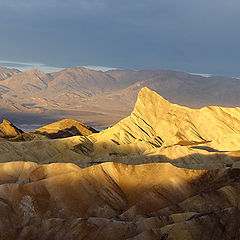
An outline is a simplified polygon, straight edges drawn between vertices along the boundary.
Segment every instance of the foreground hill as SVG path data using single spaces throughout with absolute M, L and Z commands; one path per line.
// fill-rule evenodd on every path
M 84 68 L 68 68 L 56 73 L 46 74 L 36 69 L 24 72 L 19 72 L 1 81 L 0 86 L 0 106 L 1 112 L 5 114 L 4 117 L 19 124 L 23 123 L 30 119 L 47 119 L 58 120 L 64 118 L 78 119 L 96 127 L 102 128 L 107 126 L 111 126 L 130 113 L 137 98 L 137 94 L 142 87 L 146 86 L 155 91 L 172 102 L 195 108 L 210 105 L 219 105 L 227 107 L 236 106 L 240 106 L 240 88 L 239 79 L 219 77 L 203 77 L 180 72 L 163 70 L 146 70 L 142 71 L 122 70 L 113 70 L 105 72 L 91 70 Z
M 240 168 L 231 169 L 227 168 L 216 170 L 193 170 L 175 167 L 167 163 L 148 164 L 135 166 L 113 163 L 107 163 L 82 169 L 73 164 L 62 164 L 58 163 L 46 165 L 40 165 L 30 162 L 12 162 L 0 164 L 0 208 L 1 212 L 0 219 L 0 231 L 1 239 L 7 240 L 24 239 L 61 240 L 59 239 L 80 240 L 84 239 L 105 240 L 148 239 L 146 240 L 165 239 L 181 240 L 186 239 L 192 240 L 213 239 L 238 239 L 240 233 L 239 224 L 240 210 L 238 206 L 240 199 Z
M 192 109 L 171 103 L 156 93 L 145 87 L 139 92 L 137 102 L 131 115 L 110 128 L 87 136 L 76 136 L 58 139 L 41 139 L 21 142 L 1 141 L 0 148 L 0 237 L 7 240 L 26 239 L 58 240 L 62 239 L 79 240 L 83 239 L 106 240 L 138 240 L 142 239 L 152 240 L 159 239 L 178 240 L 187 239 L 191 240 L 214 239 L 238 239 L 240 235 L 239 219 L 240 215 L 240 108 L 206 107 L 199 109 Z M 49 132 L 56 128 L 55 124 L 45 127 Z

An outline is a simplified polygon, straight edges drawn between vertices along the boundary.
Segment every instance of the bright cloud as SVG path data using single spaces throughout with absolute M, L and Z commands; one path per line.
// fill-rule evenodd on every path
M 89 65 L 85 66 L 80 66 L 83 67 L 94 70 L 99 71 L 103 71 L 103 72 L 111 70 L 116 70 L 117 68 L 108 67 L 104 66 L 98 66 Z
M 10 68 L 16 68 L 20 70 L 21 71 L 25 71 L 33 69 L 38 69 L 46 73 L 57 72 L 63 69 L 63 68 L 56 67 L 52 66 L 49 66 L 45 64 L 36 62 L 28 62 L 14 61 L 4 60 L 0 60 L 0 65 Z
M 25 71 L 33 69 L 38 69 L 46 73 L 57 72 L 62 70 L 65 68 L 56 67 L 47 65 L 43 63 L 35 62 L 26 62 L 16 61 L 4 60 L 0 60 L 0 65 L 10 68 L 16 68 L 20 70 L 21 71 Z M 84 66 L 78 66 L 98 71 L 102 71 L 104 72 L 110 70 L 116 70 L 117 68 L 110 67 L 104 66 L 97 66 L 91 65 L 88 65 Z

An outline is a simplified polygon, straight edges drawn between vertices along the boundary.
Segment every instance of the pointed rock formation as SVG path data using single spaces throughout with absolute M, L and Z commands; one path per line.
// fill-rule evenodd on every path
M 88 137 L 95 145 L 95 152 L 105 152 L 110 150 L 126 154 L 141 153 L 146 153 L 155 149 L 163 150 L 170 147 L 181 146 L 186 146 L 195 147 L 209 152 L 232 151 L 237 151 L 240 147 L 240 108 L 206 107 L 199 109 L 192 109 L 174 104 L 172 104 L 156 93 L 145 87 L 139 92 L 137 101 L 133 111 L 130 116 L 122 120 L 113 127 L 103 131 L 96 135 Z M 200 144 L 202 146 L 195 146 Z
M 198 109 L 192 109 L 174 104 L 169 102 L 156 93 L 145 87 L 139 93 L 137 102 L 133 111 L 131 117 L 135 123 L 140 122 L 140 127 L 148 132 L 152 129 L 155 135 L 160 136 L 165 144 L 166 145 L 175 144 L 179 142 L 194 142 L 192 143 L 207 141 L 213 141 L 217 140 L 222 142 L 223 145 L 223 139 L 227 136 L 231 137 L 231 142 L 229 145 L 229 149 L 233 148 L 230 146 L 234 142 L 239 143 L 240 125 L 240 108 L 228 108 L 211 106 Z
M 0 138 L 12 138 L 17 136 L 23 133 L 24 132 L 20 129 L 19 129 L 16 127 L 11 123 L 7 120 L 3 120 L 3 121 L 0 125 Z

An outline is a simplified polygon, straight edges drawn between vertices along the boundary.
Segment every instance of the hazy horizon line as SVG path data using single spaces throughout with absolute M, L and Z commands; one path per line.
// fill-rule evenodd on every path
M 8 68 L 15 68 L 21 71 L 25 71 L 34 69 L 38 69 L 46 73 L 48 73 L 57 72 L 69 67 L 58 67 L 49 65 L 39 62 L 30 62 L 20 61 L 4 60 L 0 60 L 0 65 L 1 65 Z M 76 67 L 82 67 L 98 71 L 103 71 L 103 72 L 111 70 L 115 70 L 120 69 L 120 68 L 104 66 L 90 65 L 80 65 Z
M 32 62 L 20 61 L 6 60 L 0 59 L 0 65 L 1 65 L 8 68 L 15 68 L 23 72 L 26 71 L 34 69 L 38 69 L 43 72 L 45 73 L 49 73 L 58 72 L 67 68 L 70 68 L 71 66 L 62 67 L 58 67 L 49 65 L 39 62 Z M 113 67 L 97 65 L 80 65 L 72 68 L 76 68 L 81 67 L 97 71 L 100 71 L 105 72 L 111 70 L 127 70 L 116 67 Z M 189 72 L 180 70 L 170 69 L 162 69 L 162 70 L 166 70 L 184 72 L 192 75 L 196 75 L 204 77 L 212 77 L 216 76 L 223 77 L 228 77 L 233 78 L 240 79 L 240 77 L 238 76 L 226 76 L 213 74 L 207 73 L 201 73 Z M 141 71 L 142 70 L 130 69 L 129 70 L 137 71 Z M 155 69 L 148 69 L 151 70 L 157 70 Z M 160 68 L 158 69 L 161 70 Z

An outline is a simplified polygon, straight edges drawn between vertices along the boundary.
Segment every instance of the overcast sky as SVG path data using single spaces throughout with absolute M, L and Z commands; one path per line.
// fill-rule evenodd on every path
M 133 69 L 169 69 L 189 72 L 206 73 L 221 75 L 240 76 L 240 32 L 239 28 L 240 18 L 240 0 L 120 0 L 0 0 L 0 58 L 2 62 L 7 61 L 40 63 L 48 67 L 55 67 L 84 66 L 89 65 Z

